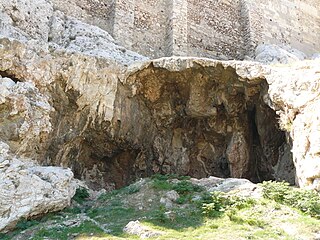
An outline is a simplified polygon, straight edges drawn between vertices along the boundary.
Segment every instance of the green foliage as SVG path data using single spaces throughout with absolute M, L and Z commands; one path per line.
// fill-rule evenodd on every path
M 81 204 L 90 196 L 88 190 L 85 188 L 81 187 L 77 189 L 76 188 L 76 192 L 73 198 L 72 199 L 78 203 Z
M 320 219 L 320 194 L 315 191 L 301 189 L 297 189 L 289 186 L 289 184 L 285 182 L 280 182 L 266 181 L 261 184 L 263 188 L 263 197 L 277 202 L 283 204 L 296 208 L 305 213 L 313 217 Z
M 77 226 L 72 227 L 68 227 L 64 226 L 63 225 L 50 228 L 44 227 L 39 230 L 34 236 L 32 239 L 35 240 L 51 239 L 54 240 L 65 240 L 69 239 L 73 235 L 71 234 L 82 235 L 87 235 L 95 234 L 96 236 L 104 233 L 103 230 L 93 223 L 94 222 L 88 221 L 84 221 L 84 222 Z
M 311 239 L 319 229 L 319 220 L 308 216 L 283 205 L 285 203 L 294 206 L 309 214 L 319 211 L 317 203 L 320 197 L 313 192 L 291 188 L 287 183 L 263 183 L 267 186 L 263 193 L 269 198 L 255 199 L 232 195 L 230 193 L 216 192 L 210 193 L 186 180 L 175 181 L 171 179 L 172 175 L 158 175 L 146 184 L 154 184 L 160 190 L 176 190 L 180 196 L 175 202 L 180 204 L 189 203 L 183 206 L 173 205 L 171 209 L 166 209 L 163 205 L 159 204 L 160 198 L 165 192 L 159 192 L 156 196 L 152 196 L 152 201 L 148 201 L 150 194 L 138 184 L 136 184 L 101 195 L 98 201 L 83 201 L 87 198 L 86 194 L 79 194 L 83 200 L 82 204 L 77 204 L 72 208 L 68 208 L 60 212 L 47 215 L 40 219 L 28 221 L 24 220 L 18 224 L 19 228 L 15 231 L 0 235 L 0 239 L 7 240 L 14 239 L 18 236 L 22 239 L 38 240 L 49 239 L 83 239 L 87 238 L 98 239 L 138 239 L 138 237 L 123 232 L 123 228 L 128 222 L 138 220 L 144 225 L 152 229 L 163 231 L 165 234 L 156 239 L 288 239 L 292 238 L 281 229 L 280 222 L 292 224 L 305 239 Z M 144 205 L 140 208 L 140 201 L 130 194 L 140 191 L 147 194 L 141 201 Z M 88 217 L 77 224 L 80 215 Z M 104 232 L 99 226 L 104 226 L 109 232 Z M 73 218 L 76 224 L 69 225 Z M 306 197 L 309 201 L 303 201 Z M 272 200 L 276 198 L 278 202 Z
M 173 186 L 174 185 L 166 180 L 154 179 L 152 183 L 152 187 L 156 190 L 172 190 Z
M 62 211 L 66 213 L 76 214 L 80 214 L 81 212 L 81 208 L 77 207 L 72 207 L 74 208 L 69 207 L 67 208 L 66 208 Z
M 191 182 L 187 181 L 188 177 L 178 177 L 174 175 L 155 175 L 151 178 L 153 179 L 152 183 L 152 187 L 156 190 L 167 190 L 165 191 L 174 190 L 181 195 L 180 196 L 175 203 L 182 204 L 189 202 L 192 198 L 192 193 L 204 191 L 205 190 L 201 187 L 197 185 L 192 184 Z M 175 177 L 175 179 L 180 178 L 180 182 L 174 183 L 170 182 L 171 177 Z
M 160 206 L 157 210 L 156 210 L 151 213 L 151 215 L 153 219 L 153 220 L 157 221 L 161 223 L 165 223 L 168 219 L 165 214 L 165 207 L 161 205 Z
M 34 220 L 21 219 L 16 225 L 16 229 L 19 230 L 24 230 L 31 227 L 36 225 L 40 223 L 38 222 L 40 221 Z
M 124 188 L 124 189 L 123 193 L 126 194 L 130 194 L 128 195 L 136 193 L 140 191 L 140 187 L 137 185 L 131 185 L 129 186 Z
M 211 202 L 208 202 L 208 199 L 206 199 L 207 203 L 204 203 L 202 207 L 203 211 L 204 214 L 209 217 L 218 217 L 222 215 L 223 213 L 227 212 L 228 217 L 229 215 L 230 220 L 233 220 L 233 216 L 240 210 L 245 208 L 249 208 L 256 203 L 255 199 L 236 196 L 229 196 L 222 192 L 216 191 L 211 193 Z
M 107 201 L 111 199 L 115 196 L 121 192 L 121 190 L 117 189 L 119 190 L 113 190 L 113 191 L 101 194 L 98 198 L 98 201 L 103 202 Z
M 283 181 L 283 182 L 264 181 L 261 185 L 263 188 L 263 197 L 273 200 L 280 203 L 283 203 L 284 200 L 286 195 L 290 192 L 290 187 L 289 183 Z
M 181 195 L 176 201 L 176 203 L 180 204 L 184 204 L 191 201 L 192 197 L 192 195 L 188 194 L 184 195 Z
M 191 179 L 190 178 L 190 177 L 174 175 L 166 175 L 156 174 L 151 177 L 152 181 L 152 185 L 155 190 L 175 190 L 178 192 L 175 188 L 176 188 L 179 190 L 183 191 L 183 188 L 186 188 L 189 183 L 189 185 L 192 184 L 185 180 Z M 183 183 L 181 184 L 180 182 L 176 184 L 170 183 L 172 182 L 168 181 L 172 179 L 177 179 L 182 181 Z
M 217 192 L 212 192 L 211 197 L 211 202 L 209 203 L 204 203 L 202 207 L 203 211 L 204 214 L 209 217 L 216 217 L 220 216 L 225 212 L 226 208 L 229 204 L 228 203 L 228 199 L 224 193 L 216 191 Z
M 195 185 L 188 181 L 184 180 L 173 185 L 172 189 L 179 193 L 180 194 L 184 195 L 189 194 L 195 192 L 200 192 L 204 190 L 204 189 L 197 185 Z

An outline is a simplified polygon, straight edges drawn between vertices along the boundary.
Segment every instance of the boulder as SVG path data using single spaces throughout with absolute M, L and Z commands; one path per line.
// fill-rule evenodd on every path
M 152 230 L 147 227 L 142 225 L 138 220 L 134 221 L 130 221 L 124 228 L 123 231 L 129 234 L 136 235 L 143 239 L 156 237 L 161 235 L 163 234 L 159 231 Z
M 286 45 L 281 46 L 273 44 L 262 44 L 258 46 L 257 47 L 255 51 L 255 56 L 254 60 L 265 64 L 287 64 L 292 62 L 299 61 L 306 59 L 307 57 L 304 53 L 287 45 L 285 46 Z
M 15 227 L 16 223 L 22 219 L 28 219 L 34 217 L 43 215 L 49 212 L 53 212 L 61 210 L 70 205 L 71 199 L 75 193 L 76 185 L 73 181 L 73 174 L 71 170 L 58 167 L 46 167 L 38 166 L 29 159 L 20 159 L 10 155 L 8 145 L 0 141 L 0 180 L 0 231 L 5 232 Z

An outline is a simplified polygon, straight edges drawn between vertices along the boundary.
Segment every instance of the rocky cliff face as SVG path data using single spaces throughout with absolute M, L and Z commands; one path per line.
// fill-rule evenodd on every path
M 174 173 L 199 177 L 209 176 L 246 178 L 257 182 L 269 179 L 283 179 L 294 183 L 296 177 L 298 185 L 319 188 L 320 171 L 319 144 L 317 132 L 319 127 L 318 115 L 316 109 L 319 93 L 319 60 L 302 62 L 296 64 L 272 66 L 251 62 L 223 61 L 195 58 L 167 58 L 152 60 L 117 45 L 107 32 L 67 16 L 54 8 L 51 2 L 45 0 L 34 5 L 31 0 L 22 2 L 1 2 L 0 46 L 0 140 L 6 143 L 15 155 L 36 160 L 39 164 L 70 167 L 77 178 L 84 179 L 91 187 L 111 189 L 126 185 L 136 178 L 157 173 Z

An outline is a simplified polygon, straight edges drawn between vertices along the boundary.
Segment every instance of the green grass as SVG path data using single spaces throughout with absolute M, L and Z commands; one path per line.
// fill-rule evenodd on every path
M 100 228 L 90 221 L 84 221 L 84 222 L 79 225 L 80 226 L 70 227 L 62 226 L 50 228 L 44 227 L 39 230 L 33 237 L 32 240 L 43 240 L 44 238 L 48 238 L 54 240 L 67 240 L 75 236 L 81 235 L 86 236 L 94 235 L 97 236 L 101 235 L 102 236 L 104 235 L 104 231 Z
M 76 205 L 58 213 L 50 214 L 40 219 L 29 221 L 20 221 L 17 230 L 6 235 L 0 235 L 0 239 L 8 240 L 17 235 L 24 236 L 20 239 L 31 239 L 35 240 L 50 239 L 81 239 L 85 240 L 92 239 L 140 239 L 136 236 L 129 235 L 123 232 L 123 228 L 128 222 L 138 220 L 145 226 L 163 233 L 164 234 L 154 239 L 216 239 L 220 240 L 239 239 L 285 239 L 290 240 L 297 239 L 297 236 L 291 234 L 287 229 L 297 229 L 300 239 L 313 239 L 315 232 L 320 231 L 320 220 L 312 213 L 317 203 L 314 193 L 300 191 L 310 200 L 306 203 L 302 194 L 296 194 L 297 189 L 291 187 L 286 184 L 270 183 L 264 185 L 264 192 L 265 198 L 259 199 L 246 198 L 227 194 L 219 192 L 209 193 L 198 187 L 193 185 L 185 179 L 179 182 L 171 181 L 171 176 L 166 175 L 154 177 L 144 185 L 134 184 L 130 186 L 101 195 L 97 201 L 92 201 L 87 198 L 83 198 L 82 205 Z M 179 192 L 180 196 L 173 208 L 167 209 L 159 203 L 161 192 L 172 190 Z M 136 206 L 137 196 L 141 196 L 142 192 L 147 185 L 151 187 L 144 194 L 151 193 L 156 195 L 148 208 L 140 209 Z M 293 197 L 297 198 L 297 205 L 301 206 L 301 202 L 311 210 L 303 211 L 295 206 L 293 208 L 287 204 L 289 198 L 291 202 Z M 81 219 L 80 215 L 85 217 L 75 225 L 64 225 L 65 220 Z M 21 233 L 25 228 L 27 232 Z M 109 232 L 104 232 L 105 228 Z M 291 197 L 287 196 L 289 192 Z
M 320 219 L 320 195 L 318 192 L 314 191 L 295 188 L 289 186 L 289 183 L 283 182 L 278 182 L 266 181 L 261 184 L 263 188 L 263 196 L 268 199 L 273 200 L 279 203 L 287 205 L 298 209 L 304 213 L 313 217 Z

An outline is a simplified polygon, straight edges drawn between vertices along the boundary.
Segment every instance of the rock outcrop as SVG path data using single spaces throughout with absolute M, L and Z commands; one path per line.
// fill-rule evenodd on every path
M 22 55 L 29 47 L 20 42 L 3 39 L 5 48 L 2 52 L 2 58 L 11 62 L 11 66 L 2 68 L 2 72 L 21 81 L 31 81 L 50 103 L 54 110 L 45 112 L 50 115 L 52 130 L 38 147 L 42 150 L 32 155 L 42 164 L 58 165 L 72 168 L 78 178 L 84 179 L 92 185 L 108 188 L 120 187 L 141 176 L 146 176 L 157 172 L 187 174 L 197 177 L 205 177 L 211 175 L 222 177 L 245 177 L 257 182 L 275 177 L 272 169 L 280 160 L 283 154 L 278 151 L 285 143 L 285 134 L 278 129 L 276 115 L 264 102 L 267 86 L 264 76 L 266 70 L 261 65 L 248 62 L 222 62 L 206 59 L 168 58 L 132 65 L 126 70 L 125 66 L 119 62 L 77 53 L 71 53 L 58 50 L 46 53 L 30 61 Z
M 319 98 L 319 60 L 305 61 L 287 65 L 267 65 L 246 61 L 220 61 L 202 58 L 172 57 L 152 60 L 117 45 L 109 33 L 97 27 L 86 24 L 57 10 L 50 1 L 29 1 L 0 1 L 0 140 L 10 148 L 15 159 L 32 159 L 40 165 L 70 167 L 77 178 L 85 180 L 92 188 L 114 189 L 128 184 L 138 177 L 150 176 L 155 173 L 175 173 L 200 178 L 208 176 L 246 178 L 256 182 L 272 179 L 286 180 L 304 187 L 320 188 L 320 173 L 319 116 L 317 109 Z M 39 186 L 49 192 L 56 188 L 60 193 L 51 193 L 46 203 L 46 191 L 40 194 L 42 203 L 48 208 L 26 212 L 24 216 L 36 215 L 48 211 L 60 209 L 67 204 L 74 191 L 70 184 L 71 174 L 68 170 L 49 168 L 37 168 L 33 166 L 27 168 L 25 178 L 39 180 Z M 48 204 L 54 194 L 60 194 L 63 204 L 58 203 L 58 207 Z M 50 184 L 38 176 L 48 173 L 44 178 L 55 176 Z M 56 181 L 65 183 L 56 187 Z
M 319 110 L 318 112 L 320 89 L 320 73 L 319 69 L 320 63 L 319 58 L 318 60 L 298 62 L 287 65 L 270 68 L 270 74 L 266 76 L 269 83 L 269 104 L 276 110 L 280 117 L 280 126 L 288 132 L 292 142 L 292 147 L 293 159 L 297 173 L 297 183 L 301 186 L 308 186 L 320 191 L 320 157 L 319 130 L 320 126 L 319 119 Z
M 69 169 L 64 169 L 57 167 L 42 167 L 38 166 L 29 159 L 20 159 L 12 156 L 9 151 L 9 146 L 1 141 L 0 143 L 0 215 L 0 231 L 7 231 L 15 227 L 16 223 L 23 218 L 27 219 L 31 217 L 42 215 L 49 212 L 58 211 L 63 209 L 70 204 L 71 199 L 75 193 L 76 185 L 73 181 L 73 172 Z
M 287 46 L 283 46 L 263 44 L 257 47 L 255 51 L 255 55 L 254 60 L 265 64 L 278 64 L 276 63 L 285 64 L 292 63 L 294 62 L 303 60 L 307 58 L 307 56 L 302 52 L 292 48 L 293 47 Z

